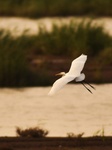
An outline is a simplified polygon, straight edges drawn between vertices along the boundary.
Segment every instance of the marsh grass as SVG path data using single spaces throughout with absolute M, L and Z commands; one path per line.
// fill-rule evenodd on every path
M 86 23 L 86 24 L 83 22 L 79 24 L 79 25 L 72 22 L 68 25 L 63 25 L 60 27 L 53 25 L 52 30 L 51 32 L 48 32 L 46 28 L 40 28 L 39 32 L 35 35 L 29 35 L 29 36 L 24 33 L 19 37 L 12 37 L 10 33 L 3 30 L 0 30 L 0 86 L 3 87 L 10 86 L 8 87 L 21 86 L 29 86 L 44 85 L 48 85 L 51 83 L 52 79 L 49 78 L 49 64 L 45 61 L 41 64 L 40 68 L 34 71 L 32 71 L 31 64 L 30 64 L 33 59 L 33 57 L 44 56 L 51 56 L 49 55 L 62 57 L 64 56 L 72 58 L 76 57 L 82 53 L 88 54 L 90 56 L 94 58 L 96 57 L 100 58 L 105 57 L 105 61 L 109 62 L 108 63 L 108 64 L 112 63 L 112 57 L 111 53 L 112 45 L 112 37 L 111 37 L 103 31 L 102 27 L 91 26 L 91 22 Z
M 27 52 L 27 50 L 22 43 L 23 39 L 15 39 L 10 36 L 10 33 L 3 34 L 5 33 L 1 31 L 0 44 L 0 86 L 21 86 L 21 85 L 25 86 L 30 83 L 28 82 L 30 75 L 30 71 L 28 69 L 26 58 L 28 50 Z
M 71 16 L 78 15 L 82 15 L 101 16 L 112 16 L 112 11 L 111 7 L 112 5 L 112 1 L 110 0 L 89 0 L 87 2 L 84 0 L 71 0 L 70 2 L 67 0 L 59 0 L 55 1 L 49 0 L 6 0 L 2 1 L 2 0 L 0 2 L 1 9 L 0 7 L 0 15 L 3 16 L 15 16 L 36 17 L 55 16 L 68 16 L 73 15 Z
M 96 131 L 93 135 L 93 137 L 102 137 L 103 141 L 105 136 L 105 130 L 103 126 L 102 129 Z
M 111 37 L 106 33 L 104 32 L 103 27 L 99 26 L 93 26 L 91 22 L 92 21 L 90 21 L 86 23 L 84 21 L 79 24 L 77 24 L 71 21 L 72 22 L 68 25 L 63 24 L 61 27 L 58 27 L 58 26 L 54 24 L 51 32 L 48 32 L 46 28 L 40 28 L 39 33 L 37 36 L 35 36 L 34 40 L 37 40 L 36 44 L 33 44 L 37 47 L 35 47 L 35 51 L 38 55 L 39 53 L 41 54 L 60 55 L 70 56 L 73 57 L 77 55 L 80 55 L 81 52 L 86 53 L 90 55 L 90 56 L 94 56 L 100 53 L 104 49 L 112 47 L 112 37 Z

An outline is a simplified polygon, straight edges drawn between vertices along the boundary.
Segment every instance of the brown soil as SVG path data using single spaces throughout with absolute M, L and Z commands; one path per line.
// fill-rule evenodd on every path
M 41 138 L 29 138 L 11 137 L 1 137 L 0 140 L 0 150 L 112 150 L 112 137 L 95 137 L 77 138 L 57 138 L 53 137 Z

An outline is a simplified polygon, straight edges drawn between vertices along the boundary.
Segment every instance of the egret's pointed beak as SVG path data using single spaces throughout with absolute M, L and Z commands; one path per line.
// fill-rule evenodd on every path
M 55 76 L 59 76 L 63 74 L 60 73 L 56 73 L 58 74 L 55 74 Z

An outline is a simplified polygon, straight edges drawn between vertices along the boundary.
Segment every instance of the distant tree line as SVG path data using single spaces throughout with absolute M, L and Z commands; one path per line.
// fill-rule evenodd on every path
M 60 16 L 64 16 L 87 15 L 95 17 L 100 16 L 112 16 L 112 0 L 69 0 L 55 0 L 57 1 L 51 0 L 2 0 L 0 2 L 0 16 L 12 16 L 31 17 L 35 17 L 33 18 L 42 17 Z

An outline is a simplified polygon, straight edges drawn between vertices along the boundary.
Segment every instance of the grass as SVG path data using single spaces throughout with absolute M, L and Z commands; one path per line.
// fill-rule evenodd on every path
M 67 0 L 59 0 L 55 1 L 49 0 L 14 0 L 3 0 L 5 1 L 0 1 L 0 7 L 1 5 L 0 11 L 0 15 L 3 16 L 14 16 L 31 17 L 35 17 L 56 16 L 68 16 L 81 15 L 100 16 L 112 16 L 112 11 L 111 7 L 112 5 L 112 1 L 110 0 L 89 0 L 86 3 L 85 0 L 71 0 L 70 2 Z
M 84 134 L 84 132 L 77 134 L 77 135 L 72 132 L 68 133 L 67 132 L 67 137 L 70 138 L 82 138 L 82 137 Z
M 112 62 L 112 53 L 111 55 L 112 47 L 112 37 L 107 34 L 104 32 L 102 27 L 98 27 L 94 26 L 91 25 L 91 22 L 86 23 L 86 24 L 83 22 L 78 25 L 72 22 L 71 23 L 70 25 L 62 25 L 60 28 L 54 24 L 51 32 L 49 32 L 44 28 L 40 28 L 39 32 L 35 35 L 29 35 L 29 36 L 24 33 L 19 37 L 15 38 L 11 36 L 11 35 L 8 31 L 7 34 L 4 30 L 0 30 L 0 85 L 1 87 L 32 86 L 43 85 L 47 85 L 51 84 L 52 80 L 49 76 L 49 72 L 50 64 L 45 60 L 42 61 L 42 63 L 38 64 L 38 67 L 33 69 L 31 64 L 33 59 L 38 57 L 42 58 L 42 56 L 50 56 L 65 57 L 74 58 L 83 53 L 87 54 L 91 57 L 95 58 L 97 57 L 99 61 L 103 66 L 106 64 L 111 64 Z M 101 62 L 102 57 L 103 57 L 105 61 Z
M 11 37 L 9 33 L 3 36 L 4 32 L 1 31 L 0 44 L 0 76 L 0 85 L 3 86 L 13 86 L 17 85 L 18 86 L 27 84 L 25 80 L 27 80 L 29 73 L 28 74 L 28 69 L 26 63 L 26 55 L 27 51 L 24 50 L 24 46 L 21 45 L 21 41 L 18 39 L 16 39 L 16 40 Z
M 31 43 L 35 46 L 35 53 L 39 54 L 50 55 L 61 55 L 70 56 L 74 58 L 74 56 L 79 55 L 80 55 L 81 52 L 89 54 L 90 56 L 94 56 L 97 55 L 103 50 L 107 48 L 111 48 L 112 46 L 112 37 L 111 37 L 106 33 L 103 31 L 103 27 L 99 26 L 92 26 L 91 22 L 89 22 L 85 24 L 85 22 L 81 22 L 80 24 L 76 24 L 73 22 L 72 22 L 68 25 L 63 25 L 59 28 L 58 26 L 54 25 L 53 24 L 52 32 L 46 32 L 48 31 L 44 28 L 40 28 L 40 30 L 39 35 L 33 37 L 35 43 Z M 35 41 L 36 39 L 36 43 Z

